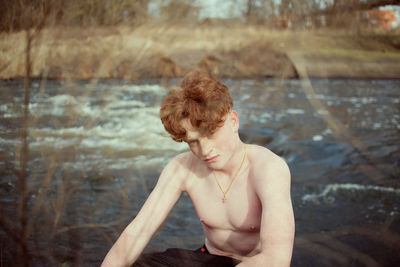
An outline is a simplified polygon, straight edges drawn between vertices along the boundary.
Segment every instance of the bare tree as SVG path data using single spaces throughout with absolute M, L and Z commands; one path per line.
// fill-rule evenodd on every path
M 171 1 L 161 7 L 161 16 L 165 19 L 171 22 L 184 21 L 191 21 L 198 22 L 200 8 L 193 5 L 193 1 L 181 0 L 177 0 L 179 1 Z

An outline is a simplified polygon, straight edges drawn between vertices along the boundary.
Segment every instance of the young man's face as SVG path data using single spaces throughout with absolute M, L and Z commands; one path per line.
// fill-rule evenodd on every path
M 180 124 L 186 129 L 186 136 L 184 140 L 189 146 L 194 155 L 205 163 L 209 167 L 213 169 L 220 169 L 224 167 L 231 157 L 234 150 L 239 125 L 237 113 L 235 111 L 231 111 L 225 116 L 225 120 L 222 126 L 218 128 L 212 133 L 208 135 L 201 134 L 198 129 L 193 127 L 189 119 L 183 119 Z

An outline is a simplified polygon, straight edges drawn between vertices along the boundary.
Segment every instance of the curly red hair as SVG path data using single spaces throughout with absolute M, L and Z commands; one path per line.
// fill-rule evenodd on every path
M 201 133 L 206 135 L 210 134 L 223 124 L 225 115 L 230 111 L 233 106 L 233 101 L 227 87 L 208 73 L 203 71 L 196 70 L 186 74 L 182 82 L 180 90 L 171 90 L 162 103 L 160 111 L 160 118 L 166 130 L 174 140 L 179 142 L 184 141 L 186 135 L 186 131 L 181 125 L 182 120 L 188 117 L 193 127 L 198 128 Z

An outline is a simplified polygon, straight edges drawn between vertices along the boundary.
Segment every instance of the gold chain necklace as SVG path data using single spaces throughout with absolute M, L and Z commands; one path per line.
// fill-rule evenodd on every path
M 227 199 L 226 196 L 226 195 L 230 189 L 233 183 L 233 182 L 239 173 L 241 169 L 243 164 L 246 157 L 246 145 L 244 145 L 244 153 L 242 161 L 239 168 L 233 177 L 226 191 L 223 190 L 219 182 L 213 169 L 213 174 L 217 184 L 219 188 L 223 194 L 222 202 L 225 203 Z

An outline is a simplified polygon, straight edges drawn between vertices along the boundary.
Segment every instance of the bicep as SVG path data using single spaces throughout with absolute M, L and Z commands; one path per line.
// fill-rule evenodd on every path
M 262 247 L 262 250 L 267 252 L 270 257 L 274 257 L 289 258 L 290 261 L 293 246 L 294 232 L 294 217 L 290 193 L 290 170 L 282 160 L 276 169 L 266 171 L 267 175 L 259 179 L 257 189 L 257 194 L 258 194 L 262 204 L 262 217 L 260 235 Z
M 131 224 L 127 228 L 128 233 L 133 233 L 151 236 L 156 231 L 166 218 L 173 207 L 179 198 L 182 192 L 182 178 L 180 175 L 179 166 L 175 163 L 170 163 L 163 171 L 160 176 L 156 185 L 149 196 L 138 214 Z

